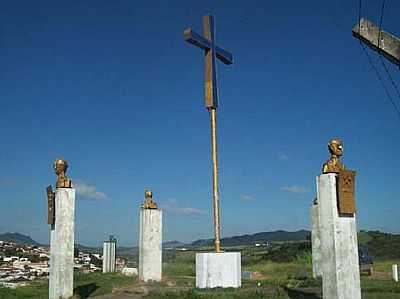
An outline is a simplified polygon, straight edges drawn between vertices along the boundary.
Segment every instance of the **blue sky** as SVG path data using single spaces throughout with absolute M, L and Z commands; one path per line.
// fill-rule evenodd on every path
M 0 232 L 16 231 L 30 235 L 40 242 L 48 243 L 49 229 L 46 223 L 46 186 L 56 181 L 51 167 L 54 158 L 63 157 L 70 162 L 69 174 L 78 188 L 76 207 L 76 241 L 83 244 L 98 245 L 111 234 L 116 235 L 122 245 L 136 245 L 138 238 L 138 215 L 145 188 L 153 189 L 155 199 L 164 210 L 164 239 L 187 241 L 213 236 L 211 200 L 209 117 L 203 101 L 203 53 L 183 40 L 183 30 L 191 26 L 201 34 L 203 14 L 215 14 L 217 44 L 234 53 L 235 63 L 229 67 L 218 62 L 220 105 L 218 112 L 222 236 L 280 229 L 295 230 L 309 227 L 309 207 L 315 195 L 315 177 L 328 157 L 327 142 L 332 137 L 342 137 L 345 145 L 344 164 L 358 172 L 357 185 L 358 224 L 360 229 L 375 229 L 400 233 L 400 196 L 398 189 L 400 162 L 398 158 L 400 122 L 361 49 L 351 30 L 358 18 L 358 1 L 122 1 L 25 1 L 4 2 L 0 11 L 0 138 Z M 400 36 L 400 22 L 397 16 L 400 6 L 397 1 L 387 1 L 383 26 L 391 32 Z M 363 16 L 377 22 L 381 1 L 363 1 Z M 399 69 L 387 62 L 389 70 L 399 85 Z M 375 52 L 369 51 L 376 65 L 382 70 Z

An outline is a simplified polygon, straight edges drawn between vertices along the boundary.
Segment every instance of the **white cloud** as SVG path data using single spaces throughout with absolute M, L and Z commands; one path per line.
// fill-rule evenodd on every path
M 76 180 L 73 183 L 77 193 L 79 195 L 83 198 L 97 200 L 102 200 L 107 198 L 106 194 L 97 190 L 95 186 L 91 185 L 88 184 L 81 180 Z
M 283 191 L 293 193 L 305 193 L 309 192 L 307 188 L 300 186 L 294 185 L 292 186 L 285 186 L 280 189 Z
M 282 161 L 286 161 L 290 159 L 289 158 L 285 153 L 281 152 L 279 152 L 278 155 L 278 159 Z
M 190 207 L 180 207 L 175 199 L 171 199 L 173 200 L 168 200 L 166 204 L 161 205 L 161 208 L 167 212 L 176 215 L 182 215 L 186 216 L 191 215 L 200 215 L 204 213 L 202 210 L 196 208 Z
M 251 202 L 255 201 L 255 198 L 253 196 L 246 194 L 244 194 L 240 196 L 240 201 L 245 202 Z
M 172 212 L 177 215 L 199 215 L 203 213 L 202 211 L 196 208 L 186 207 L 171 207 L 168 209 L 171 213 Z

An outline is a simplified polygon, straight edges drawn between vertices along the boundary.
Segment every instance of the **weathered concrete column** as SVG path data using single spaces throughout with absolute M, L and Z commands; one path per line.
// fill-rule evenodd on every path
M 75 189 L 69 188 L 57 188 L 55 192 L 55 224 L 52 225 L 50 235 L 50 264 L 49 287 L 49 299 L 64 299 L 72 297 L 73 293 L 74 250 L 74 221 L 75 199 Z
M 228 288 L 230 287 L 237 288 L 241 287 L 241 256 L 240 252 L 213 252 L 209 253 L 196 253 L 196 288 L 213 288 L 217 287 Z
M 162 211 L 159 209 L 150 209 L 140 208 L 140 229 L 139 252 L 139 280 L 145 281 L 161 281 L 162 275 Z
M 317 176 L 318 208 L 320 225 L 321 247 L 321 257 L 324 262 L 322 263 L 323 299 L 361 299 L 360 280 L 356 220 L 355 215 L 339 215 L 337 201 L 336 174 L 330 173 Z
M 116 266 L 116 239 L 114 239 L 111 235 L 109 241 L 104 241 L 103 246 L 103 263 L 102 265 L 103 273 L 115 272 Z
M 392 276 L 394 281 L 397 282 L 398 282 L 399 278 L 398 277 L 398 266 L 397 264 L 393 264 L 392 267 Z
M 314 278 L 322 277 L 322 267 L 321 246 L 320 225 L 319 214 L 319 210 L 318 203 L 314 202 L 310 209 L 311 214 L 312 232 L 311 230 L 312 252 L 312 269 Z
M 103 252 L 102 269 L 103 273 L 105 273 L 109 272 L 109 262 L 110 248 L 109 243 L 108 241 L 104 241 L 103 244 Z

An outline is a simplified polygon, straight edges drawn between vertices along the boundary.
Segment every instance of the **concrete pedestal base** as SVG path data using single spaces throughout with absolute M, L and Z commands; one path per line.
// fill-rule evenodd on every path
M 361 299 L 360 281 L 356 220 L 355 215 L 339 215 L 338 211 L 337 202 L 336 174 L 324 174 L 317 177 L 318 207 L 320 225 L 321 249 L 323 290 L 323 299 Z
M 196 253 L 196 288 L 212 288 L 219 287 L 226 288 L 231 287 L 236 288 L 241 287 L 241 254 L 238 252 L 224 252 L 220 253 Z
M 311 216 L 312 229 L 311 233 L 312 249 L 312 265 L 313 277 L 315 278 L 322 277 L 322 266 L 321 245 L 320 226 L 319 213 L 319 209 L 318 204 L 314 203 L 310 208 Z
M 162 211 L 157 209 L 140 209 L 140 229 L 139 252 L 139 280 L 144 281 L 161 281 L 162 275 Z
M 123 275 L 128 276 L 136 276 L 138 275 L 138 271 L 137 268 L 132 268 L 124 267 L 121 272 Z
M 64 299 L 72 297 L 73 293 L 73 280 L 74 258 L 74 221 L 75 199 L 75 190 L 68 188 L 58 188 L 55 192 L 55 224 L 52 226 L 50 234 L 50 263 L 49 286 L 49 299 Z

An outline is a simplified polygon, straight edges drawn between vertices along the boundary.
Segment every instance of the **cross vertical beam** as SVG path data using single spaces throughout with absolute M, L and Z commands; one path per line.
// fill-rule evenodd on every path
M 216 64 L 215 57 L 216 59 L 215 50 L 215 45 L 214 41 L 215 37 L 215 29 L 214 20 L 212 16 L 203 16 L 203 32 L 204 36 L 209 42 L 209 49 L 205 51 L 205 98 L 207 107 L 210 108 L 214 107 L 217 108 L 218 106 L 217 77 L 216 79 Z
M 211 139 L 212 173 L 213 206 L 213 210 L 215 242 L 215 252 L 221 252 L 220 239 L 220 215 L 219 198 L 218 175 L 218 162 L 217 139 L 217 121 L 216 110 L 218 106 L 218 95 L 216 69 L 216 58 L 228 65 L 233 63 L 233 57 L 231 53 L 215 45 L 215 29 L 214 18 L 210 15 L 203 16 L 203 31 L 204 37 L 199 35 L 189 28 L 184 31 L 184 39 L 188 42 L 200 48 L 205 51 L 205 103 L 210 115 Z

